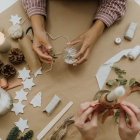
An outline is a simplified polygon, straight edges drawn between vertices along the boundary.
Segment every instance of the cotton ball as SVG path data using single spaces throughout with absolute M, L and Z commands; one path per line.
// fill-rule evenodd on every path
M 23 32 L 21 26 L 17 24 L 12 26 L 11 26 L 8 31 L 10 37 L 14 39 L 17 39 L 21 37 Z

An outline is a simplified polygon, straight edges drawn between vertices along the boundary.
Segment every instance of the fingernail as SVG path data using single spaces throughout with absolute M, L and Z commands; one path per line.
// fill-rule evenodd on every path
M 77 64 L 73 64 L 73 66 L 77 66 Z
M 72 58 L 72 61 L 76 60 L 74 59 L 76 58 Z
M 66 43 L 69 44 L 70 44 L 70 42 Z
M 52 47 L 50 46 L 48 46 L 48 49 L 52 49 Z

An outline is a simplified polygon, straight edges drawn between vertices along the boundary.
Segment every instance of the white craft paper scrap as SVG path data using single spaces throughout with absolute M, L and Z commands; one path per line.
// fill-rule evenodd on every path
M 140 4 L 140 0 L 135 0 L 135 1 L 139 6 Z
M 105 82 L 110 72 L 111 68 L 112 65 L 113 67 L 114 63 L 115 63 L 119 61 L 120 61 L 120 59 L 124 56 L 128 57 L 129 52 L 133 49 L 126 49 L 128 50 L 124 50 L 114 56 L 102 65 L 100 67 L 98 70 L 97 74 L 96 75 L 97 80 L 99 85 L 100 91 L 102 89 Z
M 27 121 L 29 120 L 24 120 L 21 118 L 20 117 L 19 121 L 14 123 L 19 129 L 22 133 L 23 133 L 26 128 L 29 128 L 28 124 L 27 126 Z
M 19 0 L 0 0 L 0 13 L 1 13 L 7 9 L 11 6 L 16 2 Z
M 1 137 L 0 140 L 2 140 Z
M 31 101 L 30 104 L 31 104 L 35 107 L 38 107 L 36 106 L 41 107 L 41 94 L 43 93 L 40 92 L 38 93 L 37 94 Z

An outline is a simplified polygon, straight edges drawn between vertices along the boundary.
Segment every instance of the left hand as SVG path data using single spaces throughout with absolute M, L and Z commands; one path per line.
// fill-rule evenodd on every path
M 96 20 L 96 21 L 92 27 L 87 31 L 81 35 L 76 39 L 69 43 L 66 44 L 70 45 L 74 45 L 78 43 L 82 42 L 82 46 L 80 50 L 76 55 L 76 56 L 73 57 L 73 60 L 80 58 L 78 61 L 73 64 L 73 66 L 76 66 L 81 64 L 87 61 L 89 56 L 89 54 L 94 44 L 98 38 L 102 33 L 105 27 L 105 25 L 102 21 L 98 20 Z
M 95 111 L 98 107 L 98 105 L 94 107 L 90 107 L 90 102 L 86 102 L 86 103 L 81 104 L 79 110 L 75 119 L 75 125 L 80 132 L 82 136 L 82 140 L 94 140 L 97 134 L 98 120 L 98 113 L 99 112 Z M 93 115 L 91 117 L 91 119 L 89 119 L 89 115 Z M 100 101 L 94 101 L 97 103 Z

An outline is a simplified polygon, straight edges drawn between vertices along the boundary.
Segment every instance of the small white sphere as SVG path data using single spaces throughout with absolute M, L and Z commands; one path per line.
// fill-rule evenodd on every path
M 120 44 L 121 42 L 121 38 L 116 38 L 115 41 L 116 44 Z
M 20 25 L 18 24 L 11 26 L 8 31 L 10 37 L 14 39 L 17 39 L 21 37 L 23 33 L 23 31 Z

